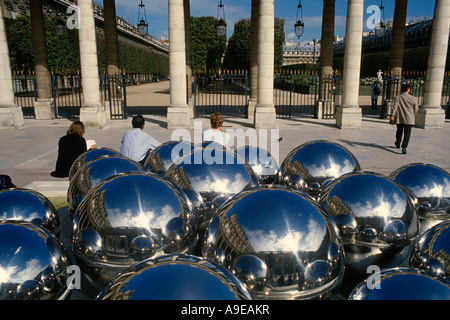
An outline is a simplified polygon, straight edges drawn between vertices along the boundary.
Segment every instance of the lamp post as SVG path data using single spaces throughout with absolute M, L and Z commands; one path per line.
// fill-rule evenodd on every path
M 313 75 L 315 75 L 315 63 L 316 61 L 315 56 L 316 42 L 318 41 L 315 37 L 313 40 Z
M 219 37 L 224 36 L 226 35 L 227 31 L 227 26 L 226 22 L 225 17 L 224 5 L 222 4 L 222 0 L 220 0 L 218 7 L 217 14 L 218 23 L 216 25 L 216 30 Z
M 148 24 L 146 20 L 147 19 L 145 10 L 145 6 L 141 0 L 139 7 L 139 13 L 138 18 L 139 22 L 137 25 L 139 34 L 142 36 L 144 36 L 148 34 Z M 143 11 L 144 15 L 144 16 L 141 16 L 141 11 Z
M 297 7 L 296 19 L 296 23 L 294 25 L 294 29 L 296 36 L 297 36 L 299 40 L 300 38 L 303 34 L 304 30 L 304 25 L 302 11 L 302 7 L 301 0 L 299 0 L 299 3 Z

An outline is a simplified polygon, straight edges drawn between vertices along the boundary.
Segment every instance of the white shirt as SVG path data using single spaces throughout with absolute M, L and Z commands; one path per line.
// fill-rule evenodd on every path
M 138 128 L 135 128 L 125 133 L 122 139 L 120 150 L 120 153 L 129 158 L 136 161 L 140 161 L 144 158 L 146 154 L 149 149 L 154 149 L 161 144 L 149 134 L 145 132 Z
M 209 129 L 203 132 L 203 141 L 213 141 L 223 145 L 224 146 L 228 146 L 231 136 L 227 133 L 223 132 L 219 130 L 211 129 Z

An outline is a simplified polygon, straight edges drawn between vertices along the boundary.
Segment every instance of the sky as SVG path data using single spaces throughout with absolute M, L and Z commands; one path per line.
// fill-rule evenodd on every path
M 320 39 L 321 33 L 323 0 L 301 0 L 304 25 L 304 35 L 298 40 L 294 33 L 294 28 L 299 0 L 275 0 L 275 17 L 285 19 L 285 27 L 286 41 L 300 42 L 305 40 L 310 41 L 314 38 Z M 150 35 L 158 39 L 163 35 L 168 36 L 168 1 L 160 0 L 143 0 Z M 222 0 L 228 28 L 227 33 L 228 38 L 232 35 L 234 24 L 241 19 L 249 19 L 251 14 L 251 0 Z M 409 0 L 407 8 L 407 22 L 433 18 L 435 4 L 435 0 Z M 116 14 L 133 24 L 138 24 L 139 8 L 140 0 L 116 0 Z M 191 16 L 212 16 L 217 17 L 217 12 L 219 0 L 190 0 Z M 335 35 L 342 37 L 345 36 L 345 30 L 348 0 L 336 0 L 335 19 Z M 380 6 L 380 0 L 364 0 L 364 31 L 370 31 L 370 22 L 374 12 L 369 9 L 371 5 Z M 393 20 L 395 0 L 383 0 L 385 21 Z M 93 0 L 97 2 L 103 5 L 103 0 Z

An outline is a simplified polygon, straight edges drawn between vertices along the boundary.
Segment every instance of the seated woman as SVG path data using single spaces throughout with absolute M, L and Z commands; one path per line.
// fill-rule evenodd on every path
M 83 122 L 79 121 L 74 121 L 70 126 L 68 130 L 66 135 L 60 138 L 58 144 L 59 147 L 58 152 L 58 157 L 56 163 L 55 171 L 51 172 L 52 176 L 61 178 L 68 177 L 70 169 L 74 161 L 83 153 L 87 151 L 87 146 L 85 138 L 83 137 L 85 130 Z

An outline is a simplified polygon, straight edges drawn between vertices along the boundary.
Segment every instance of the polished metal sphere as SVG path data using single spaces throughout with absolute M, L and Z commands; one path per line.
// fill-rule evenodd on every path
M 450 219 L 450 174 L 444 170 L 432 164 L 418 163 L 413 163 L 404 166 L 391 173 L 390 177 L 399 184 L 405 187 L 417 200 L 418 209 L 420 221 L 420 234 L 422 234 L 431 227 L 443 221 Z
M 45 228 L 55 235 L 59 237 L 60 229 L 60 217 L 58 212 L 52 202 L 45 196 L 39 192 L 30 189 L 22 188 L 13 188 L 0 191 L 0 221 L 14 220 L 15 221 L 27 221 Z
M 221 196 L 232 196 L 249 187 L 257 186 L 257 178 L 249 164 L 235 153 L 221 148 L 207 148 L 198 149 L 180 159 L 170 167 L 165 176 L 168 179 L 174 183 L 188 195 L 192 199 L 199 203 L 200 207 L 196 207 L 195 213 L 197 222 L 201 229 L 209 224 L 211 218 L 215 211 L 212 204 L 214 199 Z
M 312 196 L 317 197 L 333 179 L 337 178 L 344 174 L 361 170 L 360 164 L 354 155 L 346 148 L 336 143 L 323 140 L 317 140 L 305 143 L 293 149 L 285 158 L 281 164 L 278 175 L 278 183 L 299 189 L 306 192 Z
M 153 150 L 149 155 L 146 160 L 144 164 L 144 170 L 157 173 L 163 176 L 173 163 L 184 156 L 189 154 L 194 151 L 196 147 L 193 143 L 185 141 L 169 141 L 162 144 Z
M 99 300 L 253 300 L 248 290 L 237 278 L 224 268 L 217 264 L 202 258 L 190 255 L 168 255 L 143 261 L 132 266 L 116 277 L 98 297 Z
M 64 248 L 58 239 L 46 229 L 40 227 L 32 223 L 21 221 L 4 221 L 0 223 L 0 300 L 50 300 L 63 299 L 67 298 L 70 292 L 68 281 L 71 274 L 67 271 L 70 265 L 70 261 Z
M 67 196 L 68 209 L 70 213 L 74 214 L 78 206 L 89 191 L 98 184 L 108 178 L 117 174 L 127 172 L 144 172 L 142 166 L 137 162 L 123 156 L 113 155 L 109 155 L 96 158 L 86 163 L 81 167 L 77 171 L 70 181 Z
M 394 268 L 392 269 L 381 270 L 380 274 L 371 276 L 355 287 L 349 298 L 351 300 L 450 300 L 450 283 L 438 277 L 431 273 L 422 270 L 409 268 Z
M 202 255 L 207 258 L 225 266 L 246 284 L 256 298 L 261 299 L 308 299 L 327 298 L 338 288 L 344 273 L 343 251 L 337 228 L 333 221 L 321 207 L 307 194 L 297 190 L 278 185 L 263 185 L 244 190 L 222 204 L 207 230 L 202 246 Z
M 257 177 L 260 184 L 269 184 L 274 183 L 277 174 L 279 169 L 278 163 L 274 156 L 270 152 L 259 147 L 245 146 L 245 147 L 236 148 L 235 152 L 247 162 L 252 168 Z
M 435 225 L 427 230 L 419 239 L 414 248 L 410 262 L 411 266 L 429 271 L 445 279 L 450 280 L 450 220 L 448 220 Z
M 73 163 L 70 169 L 69 174 L 69 180 L 71 180 L 75 174 L 82 166 L 88 162 L 100 157 L 104 156 L 113 155 L 122 156 L 120 152 L 110 148 L 103 147 L 101 148 L 89 149 L 78 157 Z
M 113 176 L 100 183 L 89 192 L 79 206 L 75 214 L 73 226 L 73 250 L 80 265 L 84 266 L 90 276 L 101 276 L 102 281 L 108 281 L 119 272 L 137 262 L 149 258 L 164 254 L 181 253 L 189 253 L 196 244 L 197 240 L 196 226 L 193 222 L 192 206 L 185 194 L 169 181 L 154 173 L 129 172 Z
M 419 224 L 417 213 L 411 199 L 403 188 L 390 179 L 380 174 L 368 172 L 356 172 L 343 175 L 331 183 L 321 197 L 319 201 L 332 217 L 337 224 L 344 244 L 346 267 L 353 271 L 365 273 L 369 265 L 377 265 L 381 268 L 397 267 L 407 260 L 411 252 L 413 244 L 417 240 Z

